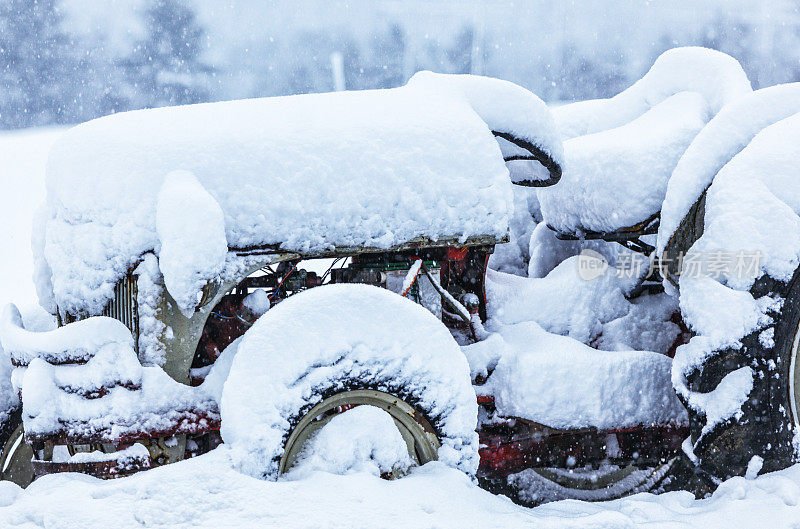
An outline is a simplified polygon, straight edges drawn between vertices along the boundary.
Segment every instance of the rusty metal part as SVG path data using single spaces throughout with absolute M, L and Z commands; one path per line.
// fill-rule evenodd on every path
M 440 295 L 443 301 L 456 311 L 455 314 L 467 324 L 471 322 L 470 312 L 447 291 L 431 273 L 429 269 L 423 263 L 421 266 L 421 270 L 429 280 L 435 289 Z
M 148 450 L 153 466 L 160 466 L 176 462 L 183 459 L 186 449 L 186 434 L 180 434 L 167 437 L 152 438 L 144 441 L 140 441 Z
M 104 479 L 110 479 L 130 475 L 143 470 L 151 469 L 151 462 L 149 458 L 128 458 L 123 462 L 116 460 L 74 463 L 66 462 L 57 462 L 34 459 L 31 462 L 34 474 L 37 478 L 49 474 L 71 472 L 81 473 Z
M 609 242 L 615 242 L 633 251 L 647 255 L 653 254 L 655 247 L 642 241 L 640 238 L 646 235 L 652 235 L 657 234 L 660 223 L 660 210 L 643 221 L 632 226 L 623 228 L 610 232 L 599 232 L 590 230 L 573 233 L 559 231 L 548 224 L 547 227 L 556 233 L 556 238 L 560 240 L 603 240 Z
M 78 365 L 85 364 L 95 356 L 94 352 L 89 353 L 84 351 L 66 352 L 60 352 L 59 355 L 41 352 L 35 357 L 43 360 L 51 365 Z M 11 355 L 11 364 L 15 367 L 27 367 L 31 362 L 20 360 Z
M 462 241 L 459 236 L 445 237 L 434 240 L 427 237 L 418 237 L 390 248 L 370 247 L 366 246 L 360 247 L 340 246 L 332 249 L 318 250 L 301 254 L 297 253 L 288 253 L 280 248 L 280 244 L 262 245 L 230 249 L 238 256 L 261 255 L 272 255 L 277 253 L 284 252 L 284 256 L 279 260 L 329 258 L 334 257 L 350 257 L 363 254 L 392 253 L 413 250 L 455 247 L 490 246 L 502 243 L 508 242 L 509 238 L 507 233 L 501 238 L 486 235 L 469 237 Z

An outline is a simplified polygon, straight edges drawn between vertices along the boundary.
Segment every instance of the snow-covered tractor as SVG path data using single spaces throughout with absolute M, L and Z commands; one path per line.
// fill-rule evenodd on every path
M 2 395 L 7 404 L 0 433 L 2 477 L 26 486 L 35 476 L 71 470 L 111 478 L 202 454 L 224 443 L 233 465 L 254 476 L 273 479 L 331 455 L 370 444 L 371 469 L 389 479 L 434 459 L 462 470 L 487 487 L 528 505 L 559 498 L 605 499 L 637 491 L 687 487 L 703 493 L 718 477 L 785 466 L 795 458 L 792 441 L 798 419 L 796 267 L 800 261 L 800 222 L 791 175 L 796 160 L 800 87 L 790 85 L 754 91 L 735 59 L 704 49 L 676 49 L 662 55 L 643 79 L 614 98 L 549 108 L 533 94 L 511 83 L 482 77 L 420 73 L 398 89 L 284 97 L 138 111 L 97 119 L 69 130 L 53 147 L 47 165 L 47 201 L 37 216 L 33 241 L 39 302 L 59 320 L 56 330 L 29 329 L 16 307 L 7 307 L 0 320 L 0 343 L 11 364 Z M 715 250 L 760 256 L 747 270 L 702 258 Z M 526 273 L 507 273 L 516 254 L 522 255 Z

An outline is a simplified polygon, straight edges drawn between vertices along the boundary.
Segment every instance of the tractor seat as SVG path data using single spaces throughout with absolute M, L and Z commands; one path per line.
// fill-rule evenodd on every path
M 631 122 L 615 128 L 569 139 L 564 142 L 564 161 L 561 181 L 554 186 L 537 190 L 544 222 L 558 233 L 561 239 L 598 238 L 618 241 L 635 239 L 640 236 L 656 232 L 661 208 L 670 176 L 682 154 L 711 117 L 712 113 L 705 100 L 699 93 L 684 91 L 667 98 Z

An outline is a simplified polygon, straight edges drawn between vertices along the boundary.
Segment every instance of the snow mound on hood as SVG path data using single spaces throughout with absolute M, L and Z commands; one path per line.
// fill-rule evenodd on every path
M 473 474 L 478 464 L 476 424 L 477 405 L 467 362 L 446 327 L 425 308 L 387 290 L 365 285 L 329 285 L 312 289 L 289 298 L 268 311 L 243 337 L 223 390 L 221 405 L 223 438 L 241 470 L 250 475 L 276 478 L 284 443 L 295 420 L 310 406 L 321 401 L 323 391 L 343 389 L 349 379 L 396 395 L 398 387 L 415 396 L 414 405 L 425 412 L 438 428 L 443 446 L 439 450 L 439 461 Z
M 564 139 L 572 138 L 618 127 L 639 117 L 649 109 L 676 94 L 687 91 L 701 94 L 711 113 L 716 114 L 727 104 L 751 91 L 751 85 L 740 64 L 733 57 L 718 51 L 700 47 L 680 47 L 666 51 L 659 56 L 645 76 L 630 87 L 612 98 L 583 101 L 554 108 L 553 113 L 558 128 Z
M 192 315 L 199 301 L 198 294 L 206 283 L 218 280 L 224 266 L 228 248 L 225 236 L 223 212 L 212 196 L 205 190 L 192 173 L 185 171 L 173 171 L 166 176 L 158 195 L 156 213 L 156 229 L 160 243 L 159 266 L 164 278 L 165 285 L 180 309 L 188 318 Z
M 47 164 L 47 205 L 36 231 L 36 259 L 49 265 L 52 285 L 47 285 L 48 266 L 37 265 L 39 290 L 45 302 L 52 287 L 58 307 L 70 313 L 98 314 L 113 295 L 113 286 L 145 253 L 160 247 L 156 221 L 157 196 L 167 174 L 177 170 L 189 171 L 223 211 L 226 243 L 234 249 L 272 244 L 303 253 L 355 246 L 388 248 L 418 238 L 506 236 L 512 203 L 509 173 L 491 129 L 511 133 L 533 142 L 559 161 L 561 145 L 548 109 L 536 96 L 511 83 L 487 78 L 420 73 L 406 86 L 394 89 L 291 96 L 223 102 L 120 113 L 84 123 L 66 132 L 53 146 Z

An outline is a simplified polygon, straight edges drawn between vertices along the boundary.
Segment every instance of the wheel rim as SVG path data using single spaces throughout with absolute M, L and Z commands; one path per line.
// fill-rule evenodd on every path
M 33 468 L 31 462 L 33 456 L 33 452 L 31 448 L 24 440 L 24 432 L 21 424 L 7 440 L 0 455 L 0 480 L 11 481 L 24 488 L 32 482 L 34 477 Z
M 308 440 L 335 416 L 356 406 L 367 405 L 377 407 L 388 413 L 394 421 L 405 442 L 410 456 L 415 465 L 421 465 L 437 459 L 438 450 L 441 445 L 435 431 L 430 424 L 415 408 L 399 398 L 385 392 L 374 390 L 353 390 L 336 394 L 325 399 L 316 405 L 304 415 L 295 427 L 286 442 L 279 466 L 279 474 L 283 474 L 293 467 Z M 402 473 L 393 472 L 388 478 L 398 478 Z
M 800 321 L 795 329 L 790 358 L 789 375 L 789 390 L 790 410 L 795 427 L 800 429 L 800 410 L 798 406 L 800 403 L 800 366 L 798 360 L 798 354 L 800 350 Z

